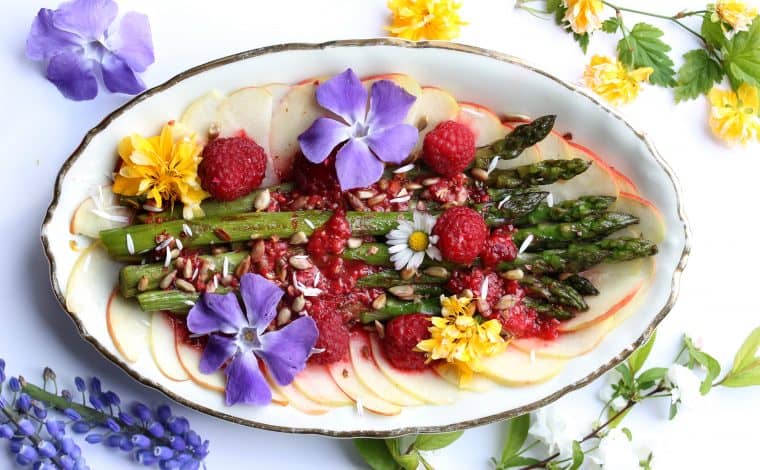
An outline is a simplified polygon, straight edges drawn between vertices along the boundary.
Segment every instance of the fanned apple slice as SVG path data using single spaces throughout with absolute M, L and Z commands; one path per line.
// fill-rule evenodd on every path
M 638 189 L 634 182 L 627 176 L 615 167 L 611 166 L 609 168 L 613 173 L 616 179 L 619 188 L 621 192 L 625 192 L 629 194 L 636 195 L 638 194 Z
M 399 414 L 402 408 L 382 398 L 373 391 L 362 384 L 358 379 L 355 371 L 351 363 L 347 358 L 341 361 L 332 363 L 327 367 L 333 379 L 343 391 L 347 395 L 357 404 L 357 407 L 362 407 L 376 414 L 387 416 L 391 416 Z
M 326 366 L 318 364 L 309 364 L 306 368 L 296 375 L 292 385 L 305 396 L 315 402 L 332 407 L 352 405 L 354 402 L 340 389 L 331 376 Z
M 221 369 L 217 370 L 210 374 L 205 374 L 200 371 L 199 367 L 202 351 L 198 348 L 185 342 L 177 335 L 175 335 L 175 346 L 176 354 L 182 367 L 193 382 L 204 388 L 224 393 L 226 385 L 226 378 L 224 373 Z
M 272 83 L 261 86 L 270 93 L 272 97 L 272 112 L 274 113 L 275 109 L 284 98 L 290 91 L 292 87 L 290 85 L 279 83 Z M 270 139 L 271 142 L 271 136 Z
M 128 362 L 136 362 L 146 348 L 150 322 L 150 314 L 141 310 L 134 299 L 125 299 L 118 293 L 118 289 L 114 289 L 109 298 L 106 315 L 108 331 L 116 347 Z
M 490 390 L 496 385 L 494 382 L 483 375 L 479 374 L 474 374 L 470 381 L 463 383 L 461 383 L 455 367 L 447 363 L 442 363 L 433 366 L 434 371 L 443 379 L 462 390 L 477 392 L 484 392 Z
M 150 347 L 153 358 L 160 371 L 168 378 L 175 381 L 186 381 L 190 378 L 180 362 L 176 351 L 175 340 L 175 331 L 172 318 L 168 314 L 161 312 L 154 312 L 151 317 L 150 330 Z
M 392 74 L 385 74 L 372 76 L 362 79 L 362 83 L 369 92 L 373 83 L 380 80 L 390 80 L 402 88 L 410 94 L 418 98 L 422 95 L 422 90 L 418 82 L 412 77 L 405 74 L 394 73 Z
M 619 193 L 616 179 L 607 164 L 600 160 L 596 160 L 582 147 L 571 144 L 571 153 L 566 157 L 571 158 L 581 158 L 592 162 L 588 169 L 582 173 L 569 180 L 556 182 L 552 184 L 540 186 L 542 190 L 549 191 L 552 195 L 554 202 L 560 202 L 572 199 L 576 199 L 582 196 L 591 194 L 599 196 L 606 196 L 617 197 Z M 547 159 L 547 156 L 542 154 L 542 159 Z
M 645 283 L 649 276 L 649 272 L 645 267 L 645 259 L 636 259 L 630 261 L 618 263 L 604 263 L 582 273 L 599 291 L 598 295 L 585 297 L 589 310 L 581 312 L 571 319 L 561 323 L 560 332 L 570 332 L 587 328 L 604 320 L 615 314 L 633 298 Z
M 596 347 L 613 327 L 614 323 L 614 316 L 587 328 L 572 332 L 560 334 L 558 338 L 554 340 L 545 340 L 537 338 L 522 338 L 514 340 L 510 343 L 519 349 L 529 354 L 532 350 L 537 356 L 564 359 L 577 357 L 587 353 Z
M 391 365 L 385 357 L 378 339 L 373 334 L 370 338 L 372 355 L 378 367 L 385 377 L 405 392 L 424 402 L 435 404 L 446 404 L 454 402 L 458 395 L 458 388 L 447 382 L 430 369 L 419 371 L 409 371 L 398 369 Z
M 492 380 L 507 386 L 524 386 L 542 383 L 551 379 L 561 372 L 566 362 L 562 359 L 532 356 L 513 347 L 508 347 L 505 351 L 499 354 L 485 358 L 482 362 L 485 376 Z
M 200 141 L 205 143 L 208 139 L 210 127 L 217 122 L 217 112 L 220 105 L 225 99 L 225 95 L 218 90 L 212 90 L 194 101 L 185 109 L 178 121 L 191 131 L 195 132 Z
M 490 110 L 479 105 L 465 102 L 459 102 L 459 113 L 456 118 L 456 121 L 468 127 L 474 133 L 476 147 L 482 147 L 504 138 L 511 130 L 503 125 L 497 115 Z
M 426 134 L 435 128 L 439 123 L 450 120 L 455 120 L 459 112 L 459 106 L 455 98 L 450 94 L 437 88 L 431 87 L 423 87 L 421 94 L 408 113 L 407 118 L 405 122 L 414 126 L 419 130 L 419 138 L 413 154 L 417 152 L 421 149 Z
M 661 243 L 665 240 L 667 231 L 664 218 L 658 208 L 651 202 L 637 195 L 624 192 L 621 192 L 617 200 L 613 206 L 613 210 L 631 214 L 639 218 L 639 223 L 634 228 L 640 231 L 644 237 L 656 243 Z
M 126 207 L 119 206 L 118 197 L 110 191 L 110 187 L 104 187 L 100 186 L 97 195 L 87 198 L 77 207 L 71 220 L 69 229 L 71 234 L 80 235 L 98 239 L 100 231 L 127 226 L 131 223 L 133 212 Z M 99 200 L 99 202 L 94 201 L 96 196 Z
M 557 132 L 552 130 L 542 141 L 537 144 L 541 151 L 542 159 L 569 159 L 572 153 L 571 148 L 565 139 Z
M 411 406 L 423 404 L 423 402 L 404 392 L 386 378 L 378 368 L 372 357 L 371 347 L 367 333 L 363 331 L 356 331 L 351 334 L 350 343 L 350 358 L 357 377 L 364 386 L 391 403 L 401 406 Z
M 617 327 L 627 319 L 641 307 L 646 299 L 648 290 L 654 281 L 654 276 L 656 272 L 656 258 L 651 257 L 646 260 L 644 268 L 648 273 L 646 282 L 630 302 L 621 309 L 613 318 L 613 329 Z
M 72 268 L 67 282 L 65 295 L 66 309 L 71 312 L 78 313 L 86 311 L 87 306 L 91 304 L 91 297 L 92 295 L 90 278 L 93 271 L 100 273 L 104 276 L 108 276 L 109 270 L 115 277 L 118 271 L 99 240 L 97 240 L 85 248 L 79 255 Z
M 265 375 L 273 394 L 273 402 L 275 394 L 281 397 L 285 401 L 277 404 L 288 404 L 299 411 L 309 415 L 321 415 L 330 411 L 331 407 L 319 403 L 312 400 L 303 394 L 291 384 L 283 386 L 276 383 L 267 370 Z
M 592 157 L 595 162 L 600 162 L 606 169 L 610 171 L 615 179 L 620 191 L 634 194 L 638 194 L 638 189 L 634 182 L 623 173 L 609 164 L 595 152 L 588 148 L 562 137 L 562 141 L 567 149 L 567 152 L 571 152 L 575 149 L 582 149 L 584 153 Z

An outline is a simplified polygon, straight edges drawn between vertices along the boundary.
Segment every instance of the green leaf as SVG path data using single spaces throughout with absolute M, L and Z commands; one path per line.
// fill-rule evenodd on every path
M 530 414 L 525 414 L 509 420 L 509 427 L 508 436 L 503 449 L 501 457 L 501 462 L 504 463 L 516 455 L 526 441 L 530 424 Z
M 371 469 L 376 470 L 396 470 L 397 465 L 383 439 L 372 439 L 362 438 L 360 439 L 354 439 L 354 443 L 359 453 Z
M 760 358 L 757 357 L 757 353 L 760 348 L 760 327 L 752 331 L 737 352 L 731 369 L 722 382 L 722 385 L 730 387 L 743 387 L 760 385 Z
M 621 376 L 622 385 L 626 388 L 630 388 L 633 383 L 633 376 L 630 369 L 626 363 L 620 363 L 615 369 Z
M 632 441 L 633 439 L 632 433 L 629 428 L 625 427 L 624 426 L 621 430 L 627 437 L 629 441 Z
M 602 30 L 607 33 L 612 34 L 616 33 L 621 26 L 621 23 L 618 17 L 612 17 L 605 20 L 602 24 Z
M 721 367 L 718 361 L 708 354 L 696 348 L 690 337 L 685 337 L 684 341 L 686 345 L 690 360 L 690 364 L 697 363 L 704 367 L 707 371 L 705 377 L 702 382 L 700 388 L 700 393 L 703 395 L 707 394 L 710 390 L 713 382 L 720 373 Z
M 720 22 L 714 22 L 710 19 L 712 15 L 709 13 L 704 15 L 701 29 L 701 33 L 708 44 L 718 50 L 722 49 L 727 42 L 726 37 Z
M 713 85 L 720 82 L 723 77 L 723 70 L 721 64 L 712 59 L 706 50 L 702 49 L 698 49 L 687 52 L 683 57 L 685 61 L 678 72 L 678 83 L 675 89 L 676 102 L 679 102 L 696 98 L 700 95 L 708 93 L 712 89 Z
M 530 466 L 538 463 L 539 461 L 538 459 L 526 457 L 518 456 L 514 456 L 509 459 L 501 464 L 499 468 L 503 469 L 515 467 L 521 467 Z
M 413 446 L 419 450 L 427 451 L 440 449 L 449 445 L 461 437 L 464 431 L 458 431 L 454 432 L 437 434 L 424 434 L 417 436 Z
M 585 455 L 583 451 L 579 442 L 577 441 L 573 441 L 572 446 L 572 464 L 568 470 L 578 470 L 583 463 Z
M 669 420 L 670 420 L 674 419 L 677 414 L 678 410 L 677 404 L 675 403 L 671 403 L 669 411 Z
M 608 427 L 613 428 L 617 427 L 623 420 L 631 410 L 633 408 L 629 408 L 619 414 L 619 412 L 611 408 L 609 408 L 607 413 L 608 417 L 612 421 L 609 421 Z
M 645 344 L 640 347 L 630 355 L 627 361 L 632 374 L 635 375 L 642 367 L 650 354 L 656 338 L 656 330 L 655 330 Z
M 748 31 L 742 31 L 735 34 L 725 47 L 724 60 L 724 64 L 730 81 L 733 88 L 736 89 L 743 83 L 747 83 L 754 86 L 760 86 L 760 17 L 757 17 L 753 22 Z
M 636 380 L 640 389 L 646 389 L 650 388 L 655 385 L 655 383 L 661 380 L 667 373 L 667 368 L 659 367 L 655 367 L 646 370 L 639 375 Z
M 547 0 L 546 5 L 546 12 L 549 13 L 556 13 L 559 9 L 564 8 L 563 4 L 563 0 Z
M 401 453 L 399 447 L 399 439 L 386 439 L 385 444 L 393 460 L 405 470 L 416 470 L 419 465 L 419 456 L 416 452 L 407 454 Z
M 576 33 L 573 33 L 573 37 L 576 42 L 577 42 L 584 53 L 584 54 L 587 53 L 588 45 L 589 45 L 590 37 L 588 33 L 585 33 L 581 35 Z
M 632 68 L 651 67 L 654 71 L 650 77 L 649 81 L 654 84 L 669 87 L 677 85 L 674 76 L 673 62 L 667 54 L 672 49 L 660 39 L 664 33 L 659 29 L 646 23 L 637 23 L 618 43 L 617 49 L 619 59 L 625 64 Z

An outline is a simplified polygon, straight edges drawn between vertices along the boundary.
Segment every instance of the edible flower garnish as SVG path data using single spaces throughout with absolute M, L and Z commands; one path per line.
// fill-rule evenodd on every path
M 412 221 L 400 221 L 397 228 L 387 234 L 387 243 L 390 247 L 388 252 L 392 254 L 391 259 L 396 270 L 401 270 L 405 268 L 415 270 L 420 267 L 426 255 L 433 260 L 441 260 L 441 253 L 435 245 L 438 240 L 438 236 L 430 234 L 436 222 L 436 216 L 414 210 Z
M 407 158 L 417 142 L 418 132 L 416 128 L 403 122 L 416 98 L 390 80 L 379 80 L 372 84 L 369 100 L 369 111 L 367 111 L 367 91 L 351 68 L 319 85 L 316 91 L 317 102 L 324 108 L 339 116 L 340 120 L 321 116 L 298 138 L 302 152 L 309 161 L 316 163 L 324 161 L 338 144 L 344 143 L 337 152 L 335 164 L 338 180 L 343 190 L 368 186 L 379 180 L 382 175 L 385 163 L 400 164 Z
M 585 34 L 599 29 L 602 25 L 601 14 L 604 6 L 602 0 L 565 0 L 565 5 L 567 9 L 564 19 L 568 21 L 573 32 L 577 34 Z
M 198 164 L 201 160 L 200 153 L 202 149 L 193 136 L 179 136 L 180 132 L 175 129 L 176 123 L 170 122 L 164 126 L 159 136 L 145 138 L 137 134 L 126 137 L 119 144 L 118 151 L 123 164 L 114 178 L 113 193 L 129 196 L 146 196 L 154 201 L 156 208 L 162 208 L 164 201 L 180 201 L 184 204 L 183 216 L 186 220 L 203 214 L 199 203 L 209 195 L 201 188 L 197 173 Z
M 118 13 L 118 6 L 113 0 L 73 0 L 61 4 L 57 10 L 41 8 L 31 26 L 26 45 L 26 57 L 36 61 L 47 61 L 46 78 L 55 85 L 66 98 L 79 101 L 92 99 L 98 95 L 98 76 L 102 76 L 103 83 L 110 92 L 137 94 L 145 89 L 144 83 L 137 74 L 146 70 L 154 61 L 150 24 L 146 15 L 135 12 L 129 12 L 123 15 L 117 28 L 111 28 Z
M 455 367 L 459 375 L 460 383 L 464 384 L 471 380 L 473 374 L 482 371 L 481 358 L 495 354 L 504 350 L 507 344 L 500 334 L 502 329 L 501 323 L 496 319 L 490 320 L 480 323 L 474 318 L 475 306 L 470 298 L 453 296 L 449 297 L 441 296 L 442 313 L 440 317 L 432 317 L 432 325 L 429 329 L 432 337 L 418 343 L 415 349 L 427 353 L 429 361 L 443 359 Z
M 202 373 L 212 373 L 226 364 L 226 404 L 231 405 L 239 403 L 262 405 L 270 403 L 272 398 L 271 390 L 259 366 L 259 358 L 263 361 L 275 382 L 281 385 L 290 384 L 296 374 L 305 368 L 306 362 L 317 339 L 318 331 L 314 320 L 308 316 L 300 317 L 279 330 L 267 332 L 267 328 L 276 316 L 276 308 L 284 293 L 280 287 L 260 275 L 247 273 L 240 279 L 240 293 L 245 309 L 244 315 L 237 297 L 234 293 L 220 294 L 205 293 L 189 312 L 187 319 L 187 325 L 190 332 L 196 335 L 208 335 L 208 341 L 201 358 L 199 368 Z
M 436 40 L 452 40 L 460 35 L 460 26 L 468 24 L 460 19 L 459 11 L 461 4 L 452 0 L 389 0 L 387 4 L 392 13 L 392 24 L 386 29 L 394 36 L 415 41 L 423 39 Z
M 735 0 L 718 0 L 714 6 L 714 10 L 711 19 L 712 23 L 721 21 L 727 24 L 736 31 L 747 31 L 753 20 L 758 14 L 758 9 L 747 6 L 744 2 Z
M 745 144 L 752 140 L 760 140 L 760 101 L 757 88 L 743 82 L 736 93 L 732 90 L 724 90 L 717 88 L 713 88 L 708 95 L 712 106 L 709 121 L 710 126 L 714 134 L 721 139 L 728 142 L 738 142 Z
M 584 75 L 586 85 L 599 95 L 613 104 L 617 105 L 631 102 L 636 98 L 640 90 L 640 82 L 646 81 L 653 72 L 652 67 L 645 67 L 629 70 L 618 60 L 598 55 L 594 55 L 586 69 Z

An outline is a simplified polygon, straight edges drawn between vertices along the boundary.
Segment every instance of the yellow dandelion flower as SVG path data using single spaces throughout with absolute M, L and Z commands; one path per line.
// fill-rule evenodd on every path
M 752 140 L 760 140 L 760 101 L 757 88 L 745 83 L 739 87 L 738 92 L 714 88 L 708 95 L 712 106 L 709 121 L 710 126 L 714 134 L 719 138 L 728 142 L 738 142 L 745 144 Z
M 602 22 L 601 16 L 604 5 L 601 0 L 565 0 L 565 5 L 567 9 L 564 19 L 569 22 L 571 29 L 578 34 L 583 34 L 592 32 L 601 28 Z
M 173 120 L 163 127 L 160 135 L 147 138 L 134 134 L 121 140 L 118 147 L 118 151 L 123 163 L 114 178 L 113 192 L 128 196 L 144 196 L 154 201 L 156 206 L 160 208 L 166 202 L 173 203 L 178 200 L 184 204 L 183 215 L 186 219 L 204 215 L 199 203 L 209 195 L 201 188 L 197 172 L 202 147 L 196 142 L 195 137 L 179 131 Z
M 618 60 L 594 54 L 584 73 L 584 79 L 587 86 L 608 101 L 616 105 L 630 102 L 634 100 L 640 91 L 640 83 L 647 80 L 653 72 L 652 67 L 644 67 L 633 70 L 629 70 Z
M 721 21 L 729 25 L 736 31 L 747 31 L 754 18 L 758 16 L 758 10 L 747 6 L 744 2 L 735 0 L 718 0 L 715 7 L 711 20 L 715 22 Z
M 452 40 L 460 35 L 460 27 L 468 24 L 460 19 L 459 11 L 461 4 L 452 0 L 389 0 L 387 4 L 392 14 L 392 23 L 387 29 L 393 36 L 416 41 L 424 39 L 435 40 Z
M 495 319 L 480 323 L 474 318 L 475 307 L 470 298 L 453 296 L 449 297 L 441 297 L 442 316 L 432 318 L 432 325 L 429 329 L 432 337 L 417 344 L 416 349 L 427 353 L 428 361 L 441 359 L 455 367 L 459 375 L 460 383 L 466 383 L 471 379 L 473 374 L 482 371 L 481 358 L 503 351 L 507 344 L 501 335 L 502 326 L 500 322 Z

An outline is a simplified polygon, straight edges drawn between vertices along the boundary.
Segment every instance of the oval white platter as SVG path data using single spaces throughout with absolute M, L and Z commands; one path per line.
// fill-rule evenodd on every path
M 62 167 L 42 231 L 42 240 L 50 263 L 52 286 L 63 307 L 75 322 L 83 338 L 135 379 L 194 409 L 236 423 L 285 432 L 312 433 L 343 437 L 358 436 L 382 437 L 417 432 L 445 432 L 513 417 L 547 404 L 587 384 L 618 363 L 643 342 L 672 307 L 677 294 L 679 277 L 689 252 L 688 229 L 677 184 L 671 170 L 645 135 L 632 127 L 620 115 L 577 88 L 511 56 L 472 47 L 443 43 L 417 43 L 388 39 L 340 41 L 321 44 L 286 44 L 248 51 L 195 67 L 140 95 L 112 113 L 90 132 Z M 295 83 L 310 77 L 322 77 L 338 73 L 351 66 L 360 76 L 394 73 L 409 74 L 422 84 L 447 90 L 461 102 L 480 103 L 492 109 L 531 116 L 557 114 L 556 131 L 572 133 L 573 140 L 591 148 L 633 181 L 640 195 L 655 204 L 664 218 L 666 233 L 656 260 L 657 269 L 646 291 L 620 313 L 594 327 L 611 330 L 593 350 L 569 360 L 559 374 L 545 383 L 519 387 L 495 386 L 476 392 L 462 391 L 454 403 L 408 407 L 394 417 L 357 412 L 356 407 L 344 406 L 319 415 L 306 414 L 289 407 L 273 405 L 265 407 L 225 406 L 222 393 L 203 388 L 190 381 L 173 381 L 156 366 L 144 338 L 145 349 L 127 360 L 111 340 L 105 313 L 119 264 L 93 255 L 79 280 L 70 280 L 80 253 L 71 248 L 72 239 L 83 246 L 87 239 L 70 234 L 69 225 L 73 214 L 93 186 L 106 182 L 114 167 L 118 140 L 132 132 L 153 136 L 165 120 L 177 118 L 189 102 L 213 89 L 228 92 L 242 87 L 270 83 Z M 65 292 L 70 281 L 87 284 L 87 295 L 66 303 Z M 137 322 L 135 336 L 150 333 Z

